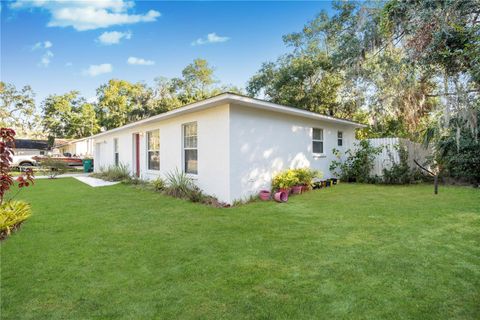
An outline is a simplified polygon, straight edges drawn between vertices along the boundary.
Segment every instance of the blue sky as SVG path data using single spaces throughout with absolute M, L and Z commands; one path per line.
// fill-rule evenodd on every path
M 95 88 L 113 78 L 125 79 L 132 82 L 141 81 L 151 84 L 157 76 L 174 77 L 179 76 L 182 69 L 196 58 L 205 58 L 214 66 L 217 79 L 223 83 L 244 87 L 249 78 L 258 70 L 262 62 L 273 60 L 288 50 L 282 42 L 282 35 L 301 30 L 303 25 L 323 9 L 329 10 L 330 2 L 172 2 L 108 0 L 102 2 L 72 1 L 68 2 L 36 0 L 18 2 L 2 2 L 1 19 L 1 80 L 14 84 L 18 87 L 29 84 L 37 94 L 37 103 L 50 94 L 61 94 L 74 89 L 78 90 L 87 98 L 95 97 Z

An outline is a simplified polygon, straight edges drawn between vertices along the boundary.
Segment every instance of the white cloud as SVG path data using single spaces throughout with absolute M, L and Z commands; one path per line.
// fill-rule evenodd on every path
M 54 54 L 53 53 L 49 48 L 53 46 L 52 42 L 48 41 L 39 42 L 35 43 L 32 47 L 32 51 L 40 50 L 44 52 L 38 65 L 44 67 L 48 67 Z
M 66 64 L 65 62 L 65 67 L 69 67 L 73 66 L 73 63 L 71 62 L 67 62 Z
M 154 65 L 155 63 L 155 61 L 150 60 L 146 60 L 142 58 L 133 57 L 129 57 L 127 61 L 128 64 L 133 65 Z
M 103 64 L 97 65 L 90 65 L 88 69 L 83 70 L 82 73 L 83 75 L 88 76 L 94 77 L 102 74 L 111 73 L 113 70 L 113 68 L 111 64 L 107 63 Z
M 221 36 L 220 36 L 215 33 L 209 33 L 206 38 L 199 38 L 190 44 L 193 46 L 215 43 L 219 43 L 228 41 L 230 39 L 229 37 Z
M 10 4 L 11 9 L 39 8 L 48 11 L 51 16 L 50 20 L 47 25 L 51 27 L 72 27 L 78 31 L 91 30 L 99 28 L 105 28 L 116 25 L 133 24 L 143 22 L 153 22 L 161 15 L 159 11 L 151 10 L 144 14 L 132 14 L 128 12 L 136 5 L 133 1 L 121 0 L 86 1 L 74 0 L 70 1 L 62 0 L 33 0 L 29 1 L 18 0 Z
M 47 50 L 42 57 L 40 61 L 40 65 L 47 68 L 51 61 L 51 59 L 54 55 L 53 54 L 50 50 Z
M 118 44 L 122 38 L 127 39 L 131 39 L 132 33 L 130 32 L 124 32 L 113 31 L 109 32 L 105 32 L 100 35 L 97 40 L 98 41 L 103 44 L 107 45 Z
M 52 42 L 51 42 L 47 40 L 47 41 L 42 42 L 38 42 L 36 43 L 32 46 L 32 50 L 45 49 L 47 49 L 53 46 Z

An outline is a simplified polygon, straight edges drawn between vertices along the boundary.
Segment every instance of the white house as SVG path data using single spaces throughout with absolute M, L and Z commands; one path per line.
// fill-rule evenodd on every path
M 261 189 L 270 187 L 271 178 L 277 172 L 285 169 L 299 167 L 309 167 L 321 170 L 326 178 L 330 176 L 329 165 L 334 158 L 332 148 L 343 149 L 353 146 L 355 138 L 355 129 L 364 126 L 354 122 L 230 93 L 225 93 L 220 95 L 105 132 L 93 136 L 95 170 L 122 163 L 128 165 L 133 174 L 143 179 L 154 179 L 176 169 L 181 170 L 191 175 L 201 189 L 208 194 L 216 196 L 219 200 L 229 203 L 256 193 Z
M 69 153 L 69 154 L 84 158 L 85 157 L 92 157 L 94 152 L 93 150 L 94 146 L 92 137 L 87 137 L 89 138 L 85 138 L 74 140 L 66 141 L 58 145 L 54 148 L 54 152 L 57 153 L 64 154 Z

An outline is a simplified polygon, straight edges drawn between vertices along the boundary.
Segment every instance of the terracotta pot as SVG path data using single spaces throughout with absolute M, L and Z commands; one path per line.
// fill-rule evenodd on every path
M 284 192 L 288 195 L 290 195 L 292 192 L 292 188 L 281 188 L 278 190 Z
M 298 186 L 294 186 L 292 189 L 292 194 L 301 194 L 302 190 L 303 187 L 300 185 L 296 185 Z
M 287 193 L 283 191 L 279 191 L 275 193 L 274 197 L 275 201 L 280 202 L 287 202 L 288 200 L 288 193 Z
M 270 191 L 266 190 L 261 190 L 259 193 L 259 198 L 264 201 L 266 201 L 270 199 L 271 193 Z

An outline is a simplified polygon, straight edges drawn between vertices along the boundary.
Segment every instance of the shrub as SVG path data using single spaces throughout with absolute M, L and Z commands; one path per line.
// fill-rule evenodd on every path
M 309 168 L 299 168 L 295 169 L 291 169 L 283 171 L 274 176 L 272 180 L 272 190 L 284 189 L 292 187 L 296 185 L 305 185 L 310 186 L 314 178 L 318 178 L 322 176 L 321 172 L 317 170 L 313 170 Z
M 4 203 L 0 205 L 0 240 L 6 237 L 13 231 L 19 227 L 21 223 L 27 219 L 31 214 L 31 209 L 30 205 L 24 202 L 20 201 L 10 201 Z
M 373 168 L 375 157 L 382 151 L 382 147 L 373 147 L 368 140 L 361 140 L 354 149 L 348 149 L 345 153 L 346 159 L 342 162 L 340 151 L 333 148 L 333 152 L 338 159 L 331 162 L 329 169 L 332 172 L 343 180 L 348 181 L 354 181 L 364 183 L 376 182 L 379 179 L 370 174 Z
M 421 177 L 421 174 L 419 174 L 418 170 L 412 170 L 408 162 L 409 156 L 407 148 L 396 144 L 395 148 L 399 154 L 399 161 L 398 163 L 394 161 L 392 153 L 389 150 L 388 155 L 392 164 L 392 165 L 389 169 L 385 168 L 383 170 L 383 178 L 382 182 L 388 184 L 408 184 L 413 182 Z
M 189 198 L 189 195 L 194 188 L 194 184 L 192 179 L 185 173 L 176 169 L 175 170 L 166 174 L 166 184 L 165 193 L 172 196 L 180 198 Z
M 152 181 L 151 184 L 154 190 L 157 191 L 163 191 L 165 189 L 166 185 L 165 181 L 162 178 L 158 177 L 158 178 Z
M 101 168 L 99 172 L 91 174 L 91 176 L 102 179 L 108 181 L 128 181 L 132 179 L 128 166 L 120 163 L 118 166 L 110 166 L 106 168 Z
M 315 170 L 308 168 L 298 168 L 296 169 L 292 169 L 296 176 L 300 185 L 311 186 L 313 182 L 313 179 L 317 178 L 321 178 L 323 175 L 319 170 Z
M 15 145 L 15 137 L 16 133 L 13 129 L 9 128 L 0 128 L 0 205 L 3 204 L 5 194 L 6 194 L 14 184 L 14 180 L 12 175 L 10 171 L 12 162 L 12 157 L 14 153 L 13 149 Z M 34 176 L 33 171 L 29 168 L 23 173 L 19 175 L 16 179 L 18 183 L 19 188 L 27 187 L 34 184 Z
M 42 159 L 40 165 L 41 163 L 42 171 L 51 179 L 53 179 L 62 174 L 66 172 L 68 168 L 68 165 L 64 162 L 58 159 L 49 156 Z
M 299 184 L 299 180 L 296 174 L 293 170 L 287 170 L 279 173 L 273 177 L 272 182 L 272 189 L 276 190 L 281 189 L 287 189 Z
M 198 186 L 193 186 L 193 187 L 188 193 L 188 199 L 193 202 L 196 203 L 203 202 L 205 198 L 205 196 L 202 191 Z

